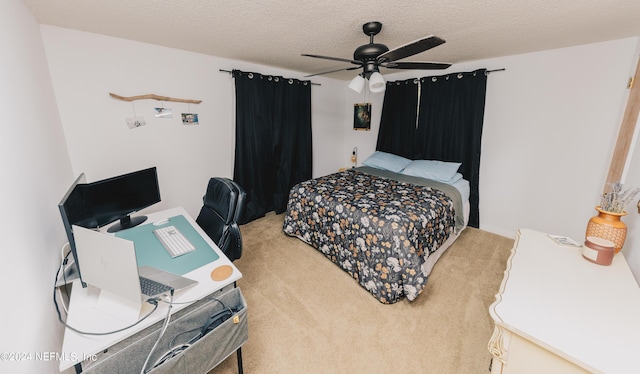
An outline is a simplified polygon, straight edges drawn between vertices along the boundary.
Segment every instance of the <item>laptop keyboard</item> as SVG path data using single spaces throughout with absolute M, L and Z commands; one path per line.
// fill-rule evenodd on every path
M 140 281 L 141 291 L 143 295 L 150 296 L 154 296 L 168 292 L 172 289 L 172 287 L 144 277 L 140 276 Z
M 173 226 L 167 226 L 154 230 L 154 233 L 172 258 L 194 251 L 195 247 Z

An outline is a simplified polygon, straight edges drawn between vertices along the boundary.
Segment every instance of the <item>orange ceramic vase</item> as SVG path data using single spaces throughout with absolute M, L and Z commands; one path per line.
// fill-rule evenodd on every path
M 625 211 L 618 213 L 608 212 L 601 209 L 599 205 L 595 208 L 600 214 L 591 218 L 588 223 L 585 237 L 594 236 L 612 241 L 615 245 L 615 253 L 618 253 L 621 249 L 625 241 L 627 232 L 627 227 L 625 223 L 621 221 L 621 217 L 627 214 Z

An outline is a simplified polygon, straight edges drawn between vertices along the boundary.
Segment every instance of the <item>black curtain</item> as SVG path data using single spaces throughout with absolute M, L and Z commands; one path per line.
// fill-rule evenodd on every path
M 311 178 L 312 164 L 311 99 L 310 82 L 293 79 L 234 70 L 236 98 L 236 140 L 235 149 L 234 180 L 243 187 L 246 193 L 245 210 L 241 223 L 245 223 L 263 216 L 271 210 L 279 214 L 285 211 L 290 188 L 297 183 Z
M 469 226 L 479 227 L 479 174 L 482 132 L 486 92 L 487 73 L 485 68 L 471 72 L 450 74 L 441 76 L 425 77 L 420 79 L 417 127 L 412 131 L 401 125 L 396 126 L 393 120 L 381 121 L 377 150 L 401 155 L 413 159 L 429 159 L 463 163 L 458 171 L 469 181 L 471 190 L 470 199 L 470 211 Z M 397 107 L 407 100 L 404 96 L 396 96 L 393 90 L 385 93 L 383 114 L 389 101 L 391 109 Z M 404 116 L 416 115 L 416 108 L 406 108 L 409 113 Z M 396 82 L 388 82 L 387 89 L 393 87 Z M 382 140 L 381 137 L 392 138 Z
M 378 137 L 376 149 L 409 158 L 413 157 L 413 147 L 407 147 L 407 144 L 412 144 L 415 136 L 418 99 L 418 79 L 411 79 L 406 81 L 388 82 L 386 86 L 381 118 L 381 122 Z

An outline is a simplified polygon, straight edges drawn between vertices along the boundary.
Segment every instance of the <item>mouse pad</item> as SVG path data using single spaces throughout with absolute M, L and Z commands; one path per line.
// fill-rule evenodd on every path
M 216 253 L 183 215 L 178 215 L 168 219 L 166 223 L 157 226 L 150 222 L 128 229 L 117 232 L 115 235 L 128 240 L 134 241 L 138 267 L 149 266 L 161 269 L 179 275 L 183 275 L 189 272 L 218 259 L 219 257 Z M 172 258 L 154 234 L 153 230 L 171 225 L 175 226 L 183 235 L 189 241 L 196 247 L 196 250 L 178 257 Z
M 213 269 L 211 273 L 211 278 L 215 281 L 221 281 L 227 279 L 233 272 L 233 268 L 229 265 L 222 265 Z

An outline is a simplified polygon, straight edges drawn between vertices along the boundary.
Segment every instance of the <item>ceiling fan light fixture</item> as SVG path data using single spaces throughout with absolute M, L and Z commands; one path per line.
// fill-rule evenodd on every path
M 371 92 L 376 93 L 382 92 L 384 91 L 386 87 L 386 83 L 383 76 L 378 72 L 373 72 L 369 78 L 369 88 Z
M 365 79 L 360 74 L 358 75 L 352 79 L 348 86 L 349 88 L 358 93 L 361 93 L 363 89 L 365 83 Z
M 399 60 L 421 53 L 445 43 L 445 40 L 433 35 L 427 36 L 402 45 L 390 50 L 386 45 L 374 42 L 374 36 L 378 34 L 382 27 L 382 22 L 367 22 L 363 26 L 363 33 L 369 37 L 369 43 L 357 47 L 353 53 L 353 59 L 307 54 L 301 55 L 310 57 L 349 63 L 355 66 L 308 75 L 307 77 L 323 74 L 327 74 L 345 70 L 364 69 L 359 75 L 350 82 L 349 87 L 359 94 L 363 88 L 363 80 L 369 80 L 369 91 L 376 93 L 383 92 L 386 88 L 385 80 L 379 72 L 379 68 L 414 70 L 427 70 L 446 69 L 452 65 L 448 63 L 426 62 L 403 62 Z

